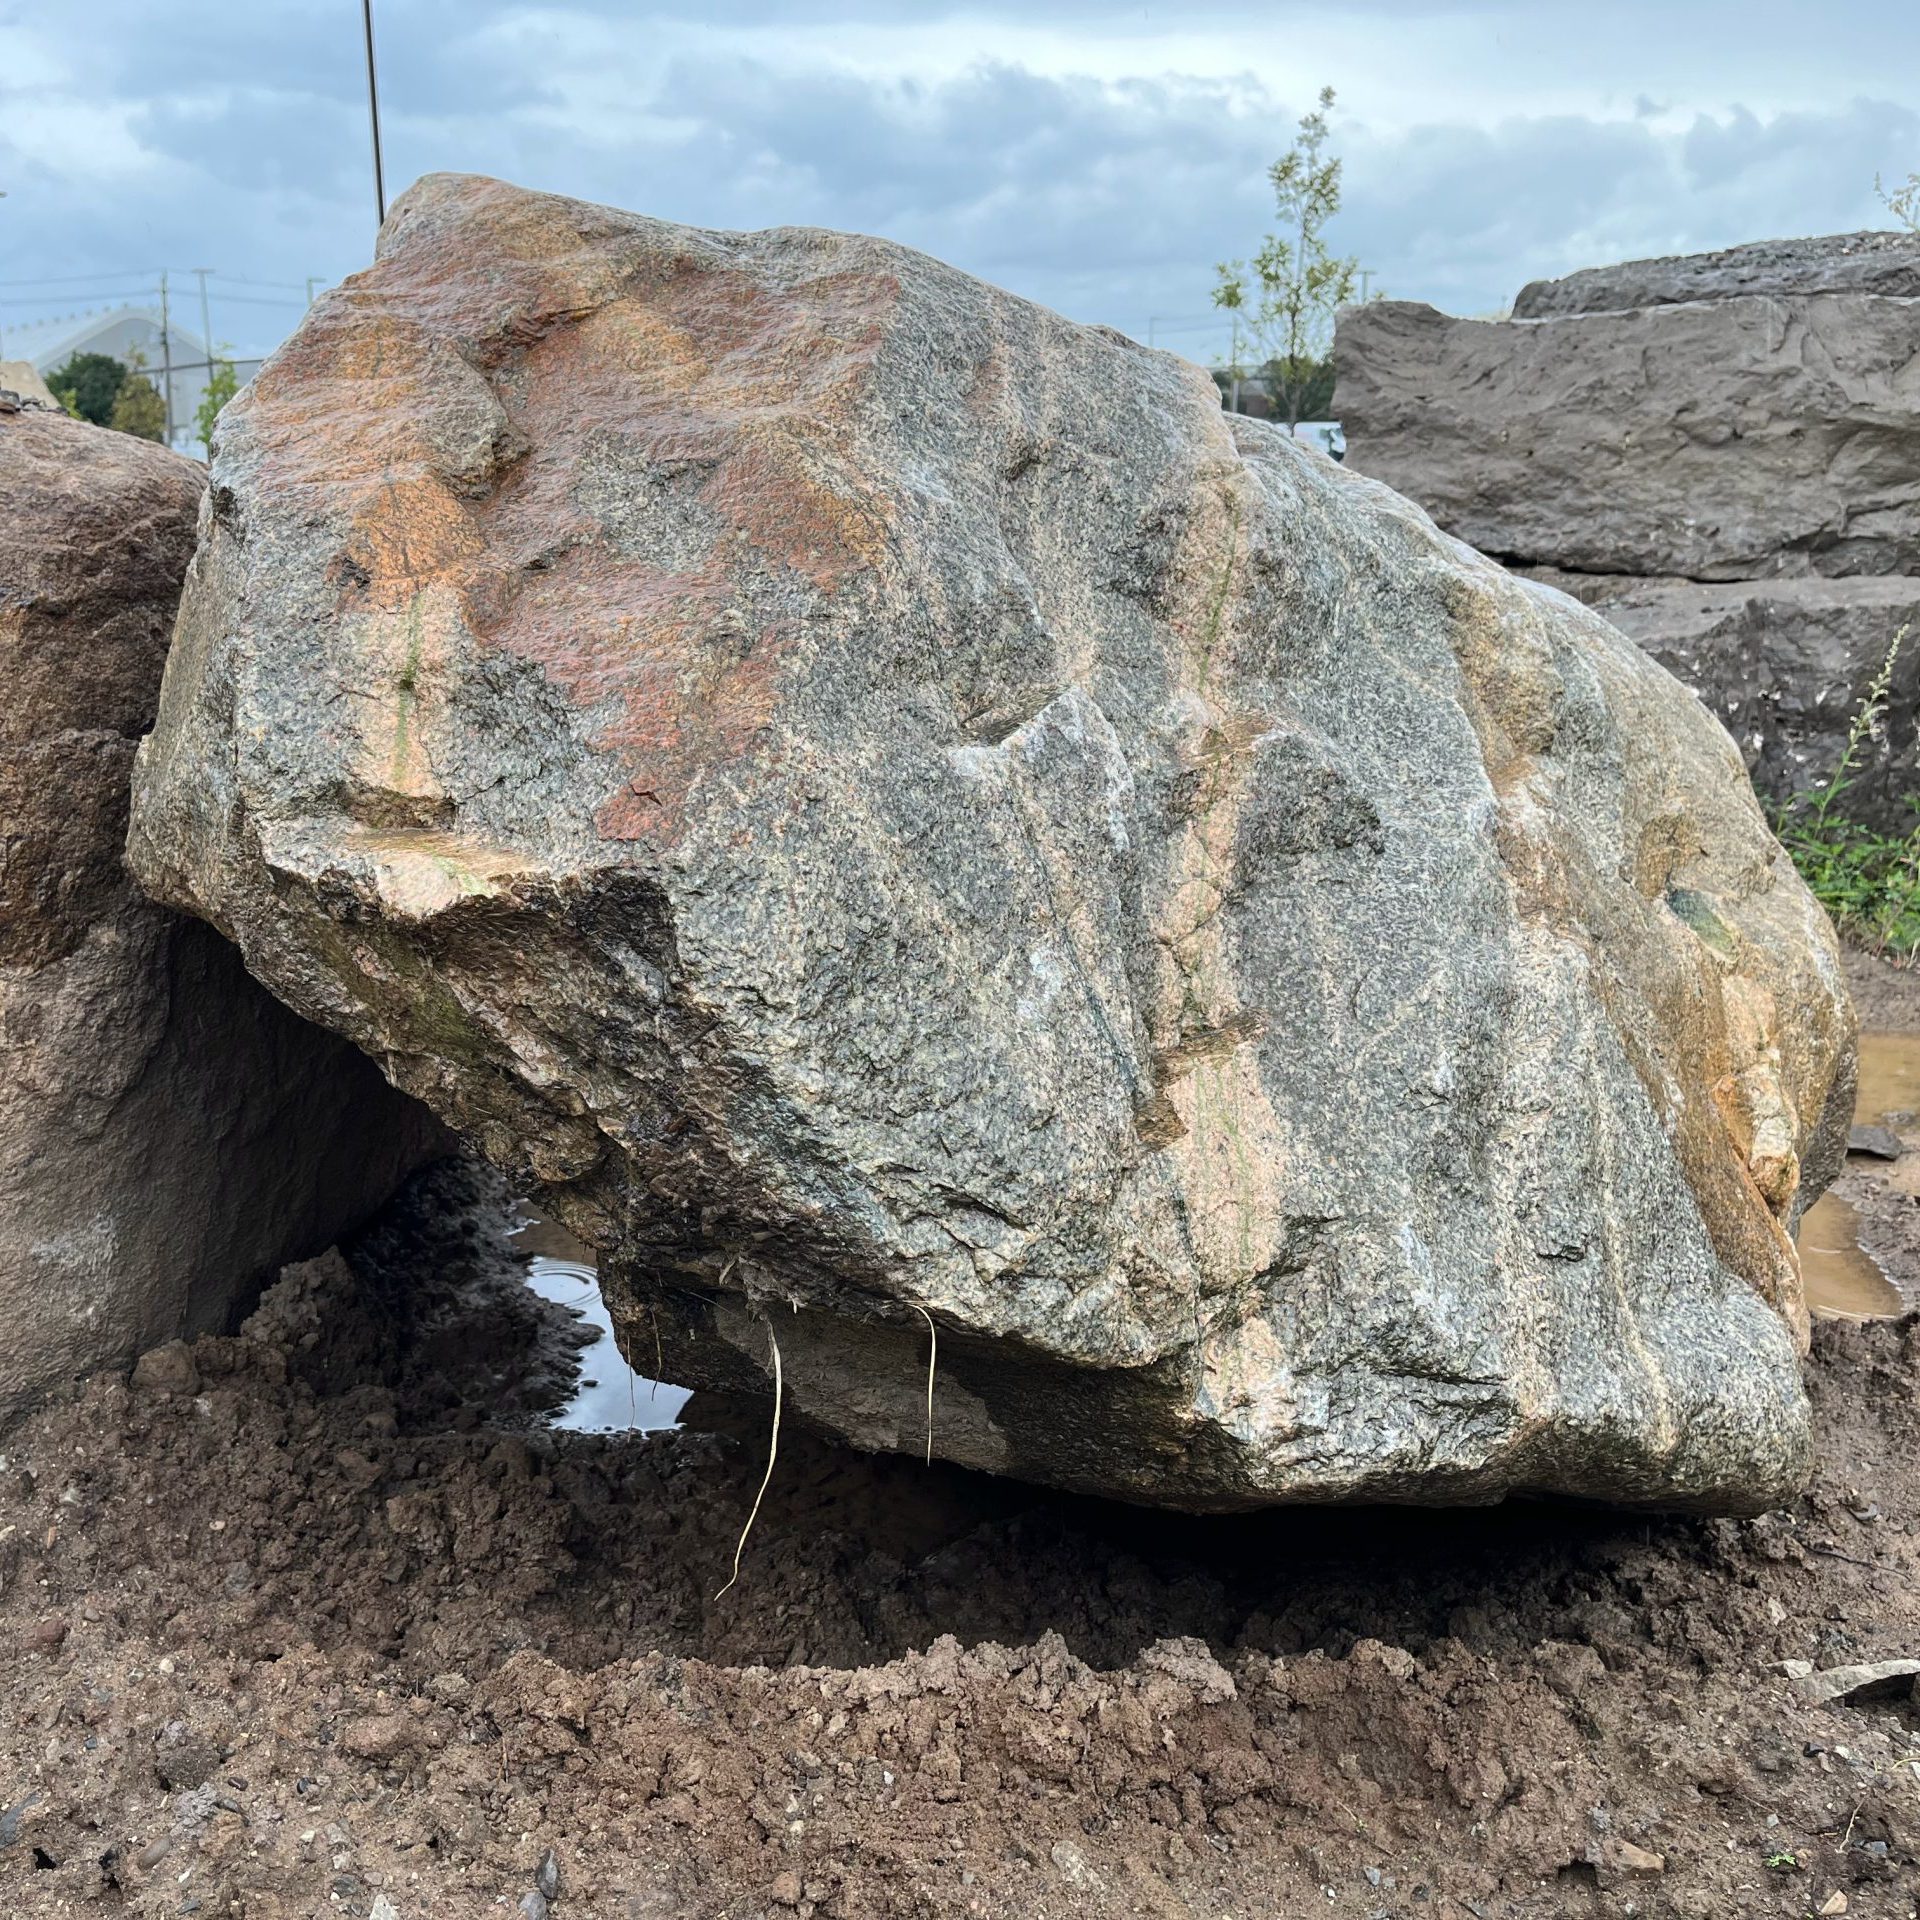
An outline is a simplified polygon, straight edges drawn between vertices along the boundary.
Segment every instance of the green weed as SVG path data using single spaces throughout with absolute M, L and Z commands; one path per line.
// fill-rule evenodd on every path
M 1893 958 L 1910 963 L 1920 951 L 1920 791 L 1908 798 L 1917 816 L 1911 830 L 1900 836 L 1865 824 L 1849 812 L 1845 798 L 1859 782 L 1863 751 L 1878 735 L 1887 708 L 1893 674 L 1911 631 L 1904 626 L 1895 636 L 1852 721 L 1844 751 L 1831 776 L 1817 792 L 1797 796 L 1778 811 L 1776 833 L 1808 885 L 1845 934 Z

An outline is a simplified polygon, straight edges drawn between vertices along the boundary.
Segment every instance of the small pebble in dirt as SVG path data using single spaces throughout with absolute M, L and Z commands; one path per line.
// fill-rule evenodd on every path
M 69 1628 L 65 1619 L 49 1618 L 30 1628 L 25 1636 L 25 1643 L 29 1651 L 50 1654 L 57 1652 L 67 1636 Z
M 536 1890 L 550 1901 L 559 1895 L 561 1879 L 558 1860 L 553 1848 L 548 1848 L 542 1856 L 534 1876 Z
M 386 1894 L 377 1894 L 369 1911 L 369 1920 L 401 1920 L 398 1911 Z
M 142 1354 L 135 1364 L 132 1373 L 132 1385 L 136 1391 L 182 1397 L 192 1396 L 199 1391 L 200 1381 L 196 1364 L 187 1343 L 175 1340 Z
M 770 1890 L 770 1896 L 775 1903 L 787 1907 L 797 1907 L 802 1899 L 802 1886 L 798 1875 L 789 1869 L 776 1876 Z
M 547 1898 L 536 1889 L 524 1894 L 520 1903 L 519 1910 L 524 1920 L 548 1920 L 550 1908 Z
M 1614 1844 L 1609 1862 L 1617 1871 L 1635 1875 L 1656 1876 L 1665 1873 L 1666 1865 L 1664 1856 L 1630 1842 L 1622 1840 Z

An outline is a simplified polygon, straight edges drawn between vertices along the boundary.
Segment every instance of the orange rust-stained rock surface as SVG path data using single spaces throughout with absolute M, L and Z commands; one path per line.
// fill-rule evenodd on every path
M 777 1346 L 789 1407 L 866 1447 L 926 1448 L 928 1320 L 939 1329 L 931 1446 L 965 1463 L 1174 1507 L 1366 1498 L 1480 1502 L 1519 1488 L 1733 1509 L 1768 1505 L 1806 1474 L 1805 1311 L 1790 1230 L 1839 1162 L 1852 1082 L 1852 1022 L 1830 930 L 1770 837 L 1725 731 L 1677 684 L 1595 616 L 1446 540 L 1414 507 L 1260 424 L 1223 415 L 1205 374 L 880 241 L 807 230 L 718 235 L 464 177 L 430 177 L 395 206 L 374 266 L 323 300 L 222 422 L 211 501 L 154 737 L 142 755 L 131 854 L 149 887 L 228 930 L 276 993 L 364 1047 L 598 1248 L 623 1341 L 682 1382 L 761 1387 Z

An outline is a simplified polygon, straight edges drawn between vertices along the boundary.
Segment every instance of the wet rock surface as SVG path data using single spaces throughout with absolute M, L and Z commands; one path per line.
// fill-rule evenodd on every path
M 1920 345 L 1920 247 L 1911 236 L 1859 234 L 1603 268 L 1526 288 L 1510 321 L 1459 320 L 1415 303 L 1373 303 L 1343 316 L 1336 346 L 1349 463 L 1410 495 L 1460 538 L 1594 605 L 1693 688 L 1729 727 L 1762 791 L 1782 801 L 1832 774 L 1853 716 L 1897 634 L 1920 610 L 1920 418 L 1904 372 Z M 1911 645 L 1897 669 L 1884 726 L 1865 751 L 1850 804 L 1864 819 L 1905 830 L 1920 744 L 1920 659 Z
M 1920 1647 L 1920 1322 L 1820 1326 L 1808 1362 L 1821 1466 L 1806 1496 L 1750 1522 L 1631 1517 L 1532 1502 L 1477 1513 L 1299 1512 L 1199 1521 L 1040 1492 L 942 1465 L 843 1453 L 790 1429 L 736 1586 L 716 1600 L 763 1469 L 766 1410 L 708 1406 L 704 1428 L 629 1439 L 539 1429 L 554 1383 L 555 1330 L 503 1254 L 504 1196 L 469 1173 L 443 1169 L 361 1241 L 289 1275 L 238 1337 L 192 1342 L 193 1396 L 109 1376 L 65 1392 L 0 1445 L 0 1886 L 18 1916 L 339 1915 L 455 1920 L 494 1910 L 701 1920 L 794 1912 L 841 1920 L 1036 1914 L 1564 1918 L 1607 1896 L 1694 1920 L 1729 1914 L 1905 1916 L 1920 1869 L 1919 1720 L 1898 1670 Z M 502 1374 L 545 1382 L 516 1402 Z
M 1732 747 L 1696 702 L 1603 621 L 1468 554 L 1399 499 L 1220 405 L 1199 369 L 1063 320 L 889 243 L 810 231 L 720 236 L 452 175 L 427 180 L 394 209 L 374 268 L 322 303 L 222 421 L 210 515 L 138 784 L 131 856 L 146 885 L 229 931 L 277 994 L 363 1047 L 595 1246 L 623 1347 L 651 1375 L 764 1394 L 778 1363 L 790 1414 L 872 1448 L 925 1449 L 928 1352 L 937 1329 L 932 1448 L 966 1465 L 1203 1510 L 1291 1500 L 1485 1501 L 1514 1486 L 1741 1509 L 1782 1498 L 1808 1468 L 1792 1218 L 1840 1162 L 1850 1101 L 1851 1025 L 1830 930 L 1767 833 Z
M 0 411 L 0 959 L 0 1425 L 45 1389 L 175 1335 L 211 1328 L 291 1255 L 316 1251 L 380 1203 L 441 1132 L 425 1111 L 395 1094 L 356 1052 L 296 1018 L 247 976 L 236 951 L 206 928 L 142 900 L 121 859 L 135 744 L 150 723 L 206 476 L 196 464 L 145 442 L 32 407 Z

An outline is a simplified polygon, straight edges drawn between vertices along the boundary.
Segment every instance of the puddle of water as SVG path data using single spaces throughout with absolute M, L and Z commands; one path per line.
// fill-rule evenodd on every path
M 1808 1305 L 1813 1312 L 1858 1319 L 1903 1312 L 1906 1302 L 1883 1269 L 1859 1244 L 1859 1216 L 1854 1206 L 1830 1192 L 1822 1196 L 1801 1220 L 1797 1239 Z M 1910 1146 L 1910 1152 L 1884 1170 L 1890 1185 L 1920 1193 L 1920 1034 L 1872 1032 L 1861 1035 L 1859 1085 L 1854 1116 L 1856 1126 L 1890 1126 Z
M 1859 1217 L 1852 1205 L 1830 1192 L 1822 1195 L 1801 1219 L 1797 1241 L 1809 1309 L 1816 1313 L 1855 1319 L 1897 1314 L 1905 1310 L 1901 1295 L 1879 1265 L 1858 1245 Z
M 527 1284 L 544 1298 L 567 1307 L 594 1329 L 598 1337 L 580 1355 L 581 1377 L 573 1398 L 549 1423 L 559 1428 L 590 1432 L 657 1431 L 675 1426 L 690 1391 L 637 1375 L 621 1356 L 599 1288 L 594 1251 L 573 1237 L 560 1223 L 536 1216 L 522 1203 L 511 1237 L 515 1253 L 528 1262 Z
M 1856 1123 L 1890 1127 L 1910 1149 L 1899 1161 L 1885 1167 L 1883 1177 L 1893 1189 L 1920 1197 L 1920 1033 L 1863 1035 L 1861 1047 L 1860 1086 L 1856 1109 Z
M 1856 1125 L 1889 1125 L 1905 1138 L 1920 1137 L 1920 1033 L 1868 1033 L 1861 1035 L 1859 1082 L 1855 1114 Z

